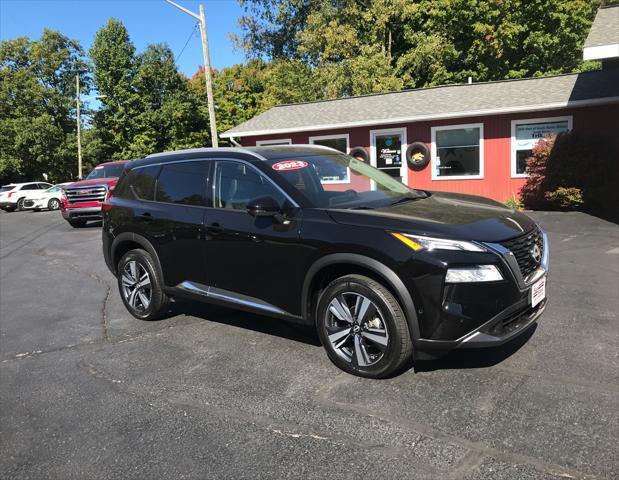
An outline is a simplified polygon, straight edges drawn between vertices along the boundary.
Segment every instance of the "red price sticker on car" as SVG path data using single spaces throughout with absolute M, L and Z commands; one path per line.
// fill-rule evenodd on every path
M 277 171 L 281 171 L 294 170 L 304 168 L 308 166 L 308 163 L 304 161 L 294 160 L 285 161 L 279 162 L 273 165 L 272 168 Z

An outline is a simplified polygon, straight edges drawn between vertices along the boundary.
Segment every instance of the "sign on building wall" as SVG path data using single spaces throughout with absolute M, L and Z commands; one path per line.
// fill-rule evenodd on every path
M 567 119 L 562 121 L 527 124 L 522 124 L 516 125 L 516 135 L 517 149 L 531 150 L 537 143 L 540 139 L 550 135 L 553 136 L 568 130 L 568 123 Z

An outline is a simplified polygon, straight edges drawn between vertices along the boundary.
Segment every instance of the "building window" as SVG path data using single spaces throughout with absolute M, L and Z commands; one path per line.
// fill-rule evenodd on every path
M 256 146 L 264 146 L 283 145 L 288 145 L 292 144 L 292 140 L 290 139 L 275 139 L 271 140 L 260 140 L 256 141 Z
M 482 179 L 484 174 L 483 149 L 483 124 L 469 124 L 467 125 L 457 125 L 431 128 L 432 146 L 432 180 L 463 179 Z
M 328 165 L 329 169 L 327 170 L 318 171 L 322 184 L 331 184 L 350 183 L 350 170 L 344 166 L 332 164 L 334 165 Z M 309 143 L 333 148 L 343 153 L 347 154 L 349 150 L 349 134 L 341 134 L 343 135 L 319 136 L 309 137 Z
M 566 116 L 564 117 L 542 118 L 518 120 L 511 121 L 511 173 L 512 177 L 526 177 L 526 161 L 532 154 L 533 149 L 540 139 L 549 136 L 553 136 L 572 129 L 572 116 Z

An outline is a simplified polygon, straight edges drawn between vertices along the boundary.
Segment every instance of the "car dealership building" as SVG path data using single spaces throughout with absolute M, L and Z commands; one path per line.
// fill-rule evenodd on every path
M 525 162 L 537 141 L 545 136 L 572 130 L 588 134 L 607 136 L 619 153 L 619 7 L 599 9 L 584 48 L 584 60 L 601 60 L 603 68 L 598 71 L 549 77 L 451 85 L 298 104 L 277 106 L 221 134 L 245 146 L 298 143 L 327 145 L 361 158 L 415 188 L 469 193 L 490 197 L 500 201 L 517 196 L 526 179 Z M 326 172 L 322 182 L 331 189 L 346 190 L 351 181 L 350 173 L 344 169 L 340 172 Z

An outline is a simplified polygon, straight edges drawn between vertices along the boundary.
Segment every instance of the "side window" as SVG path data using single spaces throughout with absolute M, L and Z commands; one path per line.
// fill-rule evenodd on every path
M 276 188 L 271 181 L 252 167 L 244 163 L 232 161 L 218 161 L 215 165 L 215 172 L 213 186 L 213 200 L 215 208 L 220 208 L 240 210 L 245 210 L 248 203 L 252 200 L 261 197 L 269 196 L 274 198 L 282 207 L 286 199 L 285 195 Z
M 206 196 L 208 172 L 208 161 L 190 161 L 163 165 L 157 183 L 155 200 L 161 202 L 201 206 L 206 206 Z
M 39 189 L 41 189 L 45 190 L 53 186 L 51 184 L 41 183 L 37 185 L 39 185 Z
M 23 190 L 35 190 L 39 189 L 38 184 L 26 184 L 20 189 Z
M 160 167 L 159 165 L 152 165 L 150 166 L 135 168 L 128 172 L 116 188 L 115 195 L 121 198 L 133 199 L 134 198 L 146 200 L 154 200 L 155 180 Z

